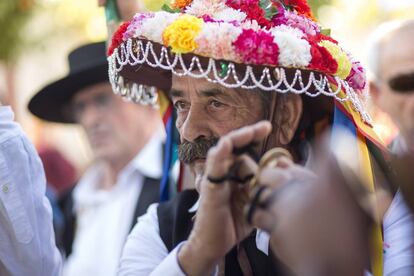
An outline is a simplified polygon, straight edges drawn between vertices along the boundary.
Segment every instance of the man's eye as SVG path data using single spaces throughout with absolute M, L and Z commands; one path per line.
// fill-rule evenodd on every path
M 220 108 L 224 106 L 224 104 L 220 102 L 215 100 L 211 100 L 210 102 L 210 106 L 214 107 L 215 108 Z
M 186 103 L 182 101 L 178 101 L 174 103 L 174 107 L 179 111 L 185 109 L 186 107 Z

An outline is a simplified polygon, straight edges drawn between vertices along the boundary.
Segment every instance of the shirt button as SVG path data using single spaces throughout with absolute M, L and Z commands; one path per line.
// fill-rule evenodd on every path
M 2 188 L 2 190 L 4 193 L 8 193 L 9 192 L 9 188 L 7 184 L 4 184 Z

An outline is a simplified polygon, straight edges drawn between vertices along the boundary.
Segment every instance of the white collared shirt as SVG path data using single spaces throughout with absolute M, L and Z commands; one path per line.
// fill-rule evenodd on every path
M 45 196 L 46 182 L 42 164 L 33 146 L 28 140 L 18 124 L 13 121 L 13 113 L 10 107 L 0 106 L 0 275 L 16 275 L 53 276 L 60 275 L 62 259 L 56 247 L 52 222 L 52 212 L 50 204 Z
M 77 220 L 77 224 L 72 253 L 67 260 L 64 266 L 64 275 L 73 276 L 91 275 L 110 276 L 116 275 L 116 271 L 123 246 L 132 224 L 137 202 L 142 189 L 144 178 L 149 177 L 157 179 L 162 176 L 162 136 L 157 134 L 151 139 L 139 153 L 119 174 L 115 185 L 109 190 L 99 190 L 100 165 L 92 166 L 81 179 L 74 191 L 74 203 Z
M 414 275 L 414 217 L 406 204 L 400 191 L 398 190 L 391 205 L 385 214 L 383 226 L 384 230 L 384 275 L 401 276 L 409 276 Z M 391 151 L 396 154 L 402 154 L 407 150 L 407 146 L 404 140 L 400 135 L 395 140 L 392 145 Z
M 118 276 L 137 275 L 181 276 L 185 276 L 178 262 L 178 250 L 185 242 L 180 243 L 170 254 L 160 236 L 157 212 L 158 203 L 154 203 L 149 207 L 147 213 L 139 218 L 137 223 L 130 234 L 124 248 L 122 255 L 118 272 Z M 267 255 L 268 251 L 270 236 L 265 232 L 258 229 L 256 236 L 256 244 L 258 249 Z M 187 211 L 194 214 L 198 208 L 198 201 Z

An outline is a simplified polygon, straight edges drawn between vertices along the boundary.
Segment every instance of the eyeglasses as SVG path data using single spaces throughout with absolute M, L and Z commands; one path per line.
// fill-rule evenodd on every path
M 103 93 L 95 96 L 87 100 L 79 101 L 77 102 L 73 102 L 71 106 L 71 113 L 75 120 L 78 121 L 85 113 L 88 108 L 92 106 L 101 112 L 108 111 L 108 109 L 111 105 L 113 102 L 113 98 L 112 94 L 108 93 Z
M 414 93 L 414 72 L 411 73 L 398 75 L 390 79 L 388 82 L 389 87 L 397 93 L 404 94 L 409 94 Z

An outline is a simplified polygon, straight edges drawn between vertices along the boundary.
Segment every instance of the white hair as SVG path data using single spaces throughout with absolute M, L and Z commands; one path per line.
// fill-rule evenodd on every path
M 391 21 L 383 23 L 376 28 L 373 32 L 368 39 L 368 43 L 367 52 L 367 63 L 369 71 L 370 78 L 373 80 L 378 80 L 380 77 L 381 56 L 382 56 L 381 52 L 384 45 L 388 40 L 391 36 L 398 32 L 407 27 L 414 28 L 414 20 L 410 19 L 408 20 L 401 20 Z

